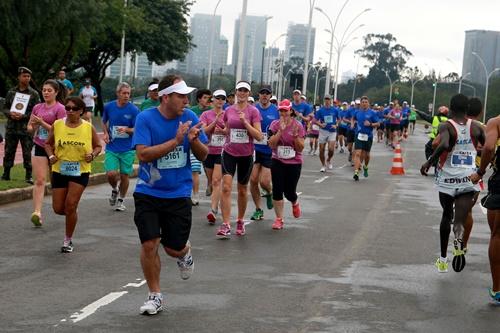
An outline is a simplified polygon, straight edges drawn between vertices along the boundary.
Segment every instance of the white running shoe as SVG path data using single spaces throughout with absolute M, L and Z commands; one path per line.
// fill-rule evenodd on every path
M 119 198 L 117 201 L 115 208 L 115 211 L 125 211 L 126 209 L 126 208 L 124 204 L 123 199 Z
M 186 280 L 190 278 L 193 272 L 194 268 L 194 264 L 193 259 L 191 253 L 191 247 L 189 242 L 185 245 L 189 245 L 189 250 L 183 258 L 178 258 L 177 263 L 180 273 L 181 279 Z
M 328 165 L 328 170 L 333 170 L 333 165 L 334 164 L 330 163 Z
M 326 170 L 325 166 L 322 166 L 320 170 L 320 172 L 326 172 Z
M 154 315 L 163 310 L 162 303 L 162 296 L 154 295 L 149 295 L 147 300 L 145 302 L 140 308 L 140 314 L 143 314 Z
M 111 195 L 110 199 L 109 197 L 109 202 L 111 206 L 115 206 L 117 202 L 118 195 L 118 191 L 113 189 Z

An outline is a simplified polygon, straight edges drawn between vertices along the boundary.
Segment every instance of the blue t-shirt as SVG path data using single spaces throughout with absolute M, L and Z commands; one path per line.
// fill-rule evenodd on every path
M 161 198 L 190 198 L 192 189 L 192 177 L 190 157 L 190 145 L 186 134 L 183 144 L 178 145 L 175 149 L 164 156 L 158 159 L 148 163 L 140 162 L 139 173 L 135 192 Z M 161 144 L 173 139 L 176 135 L 180 122 L 184 123 L 192 120 L 191 127 L 197 124 L 199 120 L 195 113 L 188 109 L 184 109 L 183 114 L 174 119 L 168 119 L 163 116 L 157 108 L 151 108 L 143 111 L 137 116 L 135 131 L 132 142 L 134 148 L 138 145 L 144 145 L 149 147 Z M 201 142 L 206 143 L 208 142 L 206 135 L 201 131 L 199 138 Z
M 346 128 L 350 127 L 350 122 L 343 119 L 350 119 L 350 112 L 346 109 L 340 109 L 339 114 L 340 127 L 342 128 Z
M 359 133 L 366 134 L 367 134 L 369 138 L 373 138 L 373 127 L 371 126 L 365 126 L 364 124 L 365 120 L 368 120 L 371 124 L 379 122 L 379 119 L 376 111 L 369 109 L 365 111 L 362 111 L 361 109 L 356 112 L 355 119 L 357 120 L 356 131 L 356 137 Z
M 384 109 L 383 114 L 384 116 L 388 116 L 391 111 L 391 109 L 392 108 L 388 107 Z M 388 118 L 384 118 L 383 120 L 386 125 L 390 123 L 390 119 Z
M 107 127 L 110 142 L 106 146 L 106 150 L 116 153 L 130 151 L 132 144 L 132 136 L 126 133 L 121 133 L 117 130 L 121 127 L 125 127 L 134 128 L 137 115 L 139 114 L 139 109 L 133 104 L 129 102 L 122 107 L 119 107 L 116 100 L 108 103 L 104 106 L 104 110 L 102 118 L 103 123 L 107 123 Z
M 408 117 L 410 113 L 410 108 L 408 107 L 406 107 L 402 109 L 402 120 L 403 122 L 407 122 L 408 121 Z
M 312 107 L 308 104 L 306 102 L 302 102 L 299 104 L 292 103 L 292 108 L 296 113 L 300 113 L 305 117 L 307 117 L 312 111 Z M 297 116 L 297 120 L 301 122 L 302 122 L 302 119 L 298 117 Z
M 265 135 L 264 141 L 254 142 L 255 146 L 255 150 L 261 153 L 271 155 L 273 150 L 267 145 L 267 137 L 268 129 L 273 120 L 279 120 L 279 112 L 277 106 L 271 103 L 265 110 L 258 102 L 255 106 L 259 111 L 261 115 L 262 120 L 261 121 L 261 132 Z
M 58 80 L 69 90 L 73 90 L 74 87 L 70 80 L 66 79 L 62 80 Z
M 320 129 L 329 131 L 330 132 L 336 132 L 336 130 L 333 126 L 337 124 L 337 120 L 339 116 L 339 114 L 338 109 L 332 106 L 328 108 L 324 106 L 323 105 L 315 114 L 315 119 L 321 122 L 322 123 L 326 123 L 326 127 L 322 128 L 320 126 Z

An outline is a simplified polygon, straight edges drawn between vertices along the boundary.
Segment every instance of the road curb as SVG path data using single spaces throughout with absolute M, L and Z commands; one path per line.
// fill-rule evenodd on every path
M 3 191 L 0 191 L 0 205 L 26 200 L 32 199 L 33 189 L 34 186 L 29 186 L 24 188 L 11 189 Z M 89 177 L 89 182 L 88 186 L 92 186 L 102 184 L 107 182 L 107 178 L 106 173 L 97 173 L 99 174 L 94 174 Z M 51 195 L 51 184 L 47 183 L 45 186 L 45 195 Z M 137 177 L 138 173 L 139 166 L 134 164 L 134 169 L 131 178 Z

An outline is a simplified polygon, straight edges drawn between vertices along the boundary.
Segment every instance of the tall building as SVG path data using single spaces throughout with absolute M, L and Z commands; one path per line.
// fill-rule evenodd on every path
M 287 61 L 293 57 L 297 57 L 301 58 L 305 60 L 307 43 L 308 25 L 306 24 L 296 24 L 290 23 L 288 26 L 287 33 L 286 46 L 285 61 Z M 309 62 L 312 63 L 313 61 L 315 41 L 315 28 L 311 28 L 311 35 L 309 53 Z
M 465 40 L 463 61 L 462 76 L 475 83 L 483 84 L 484 86 L 486 79 L 484 69 L 479 59 L 471 53 L 476 52 L 483 60 L 489 73 L 496 68 L 500 67 L 500 31 L 470 30 L 465 32 L 466 35 Z M 494 76 L 500 75 L 497 71 Z M 471 73 L 468 76 L 467 73 Z
M 278 58 L 279 54 L 279 48 L 274 47 L 274 48 L 269 47 L 265 49 L 264 58 L 264 70 L 263 81 L 266 83 L 270 83 L 271 79 L 271 70 L 277 70 L 273 67 L 275 67 L 275 62 Z
M 186 72 L 191 74 L 206 75 L 208 74 L 209 63 L 210 41 L 212 25 L 212 19 L 215 18 L 213 41 L 212 72 L 215 73 L 220 73 L 221 69 L 224 73 L 227 64 L 228 44 L 227 39 L 220 36 L 221 26 L 221 16 L 215 16 L 207 14 L 195 14 L 191 19 L 190 33 L 193 36 L 192 43 L 196 45 L 190 50 L 186 58 Z
M 124 65 L 124 69 L 123 76 L 132 76 L 136 78 L 145 78 L 152 77 L 153 73 L 153 65 L 148 59 L 146 54 L 136 54 L 126 53 L 125 58 Z M 106 76 L 118 78 L 120 75 L 120 67 L 121 59 L 119 58 L 109 66 L 107 70 Z
M 260 82 L 261 70 L 262 70 L 263 50 L 265 46 L 267 31 L 267 17 L 263 16 L 245 16 L 245 44 L 242 71 L 242 79 L 250 81 Z M 239 45 L 240 17 L 235 22 L 234 36 L 232 58 L 232 68 L 235 72 L 237 66 L 239 50 Z

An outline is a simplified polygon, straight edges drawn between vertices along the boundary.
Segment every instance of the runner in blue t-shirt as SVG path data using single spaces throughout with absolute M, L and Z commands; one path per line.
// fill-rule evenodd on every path
M 347 119 L 348 113 L 348 104 L 347 102 L 343 102 L 339 111 L 339 117 L 338 136 L 338 140 L 340 147 L 340 153 L 344 153 L 347 146 L 346 138 L 348 129 L 350 124 L 350 118 L 349 120 Z
M 350 106 L 346 114 L 345 120 L 348 121 L 349 125 L 347 131 L 346 140 L 349 153 L 348 160 L 351 164 L 353 167 L 353 158 L 352 160 L 353 152 L 353 147 L 355 139 L 355 122 L 354 117 L 359 107 L 360 101 L 358 98 L 356 101 L 352 101 Z
M 319 156 L 321 164 L 320 172 L 325 172 L 327 167 L 330 170 L 334 169 L 332 161 L 334 154 L 337 130 L 337 124 L 339 116 L 337 108 L 332 105 L 331 96 L 327 94 L 324 98 L 324 106 L 319 109 L 315 114 L 314 122 L 320 127 L 319 132 Z M 328 142 L 328 157 L 325 162 L 325 146 Z
M 377 114 L 374 110 L 370 109 L 369 99 L 365 96 L 363 96 L 360 101 L 360 108 L 356 113 L 354 118 L 355 118 L 357 124 L 355 129 L 354 160 L 354 174 L 353 178 L 355 181 L 359 181 L 359 172 L 361 168 L 361 165 L 364 161 L 363 169 L 364 173 L 364 177 L 368 177 L 368 166 L 370 159 L 370 152 L 373 141 L 373 129 L 379 127 L 379 119 Z
M 141 263 L 149 291 L 148 299 L 140 309 L 140 313 L 153 315 L 162 310 L 162 295 L 160 289 L 160 273 L 161 265 L 158 252 L 161 245 L 168 255 L 176 259 L 181 278 L 185 280 L 191 276 L 194 267 L 189 240 L 192 218 L 191 194 L 192 186 L 190 155 L 191 150 L 197 159 L 203 161 L 208 153 L 207 138 L 201 129 L 201 123 L 194 112 L 183 107 L 189 103 L 188 94 L 195 89 L 190 87 L 177 75 L 168 75 L 159 82 L 160 107 L 144 110 L 137 116 L 136 129 L 132 144 L 136 150 L 140 165 L 138 180 L 134 194 L 135 206 L 134 219 L 141 243 Z
M 268 209 L 273 209 L 271 175 L 272 151 L 267 142 L 267 137 L 268 129 L 273 120 L 279 120 L 279 111 L 275 104 L 270 103 L 272 92 L 270 87 L 265 86 L 259 90 L 259 102 L 255 105 L 261 115 L 261 131 L 264 138 L 260 141 L 255 141 L 255 160 L 250 178 L 250 190 L 256 209 L 250 220 L 262 220 L 264 216 L 264 212 L 261 207 L 261 196 L 259 186 L 265 191 L 266 205 Z
M 384 117 L 383 123 L 385 128 L 385 143 L 388 147 L 391 144 L 392 130 L 391 128 L 389 115 L 391 111 L 394 106 L 394 102 L 390 102 L 388 106 L 384 109 L 383 113 Z
M 306 102 L 301 99 L 301 91 L 299 90 L 294 90 L 292 96 L 293 96 L 292 109 L 294 112 L 296 119 L 302 123 L 305 124 L 308 119 L 307 117 L 312 111 L 312 107 Z
M 135 156 L 135 151 L 131 148 L 132 138 L 134 131 L 136 117 L 140 110 L 128 100 L 130 99 L 131 88 L 127 83 L 123 82 L 118 85 L 116 90 L 117 100 L 111 101 L 105 105 L 102 119 L 103 139 L 106 144 L 105 160 L 104 164 L 108 181 L 112 188 L 112 192 L 109 201 L 111 206 L 114 206 L 116 211 L 125 211 L 124 199 L 128 190 L 129 184 L 129 177 L 133 171 L 133 164 Z
M 409 120 L 410 111 L 410 108 L 408 104 L 409 103 L 405 101 L 403 102 L 402 111 L 402 115 L 401 128 L 402 136 L 405 140 L 408 136 Z

